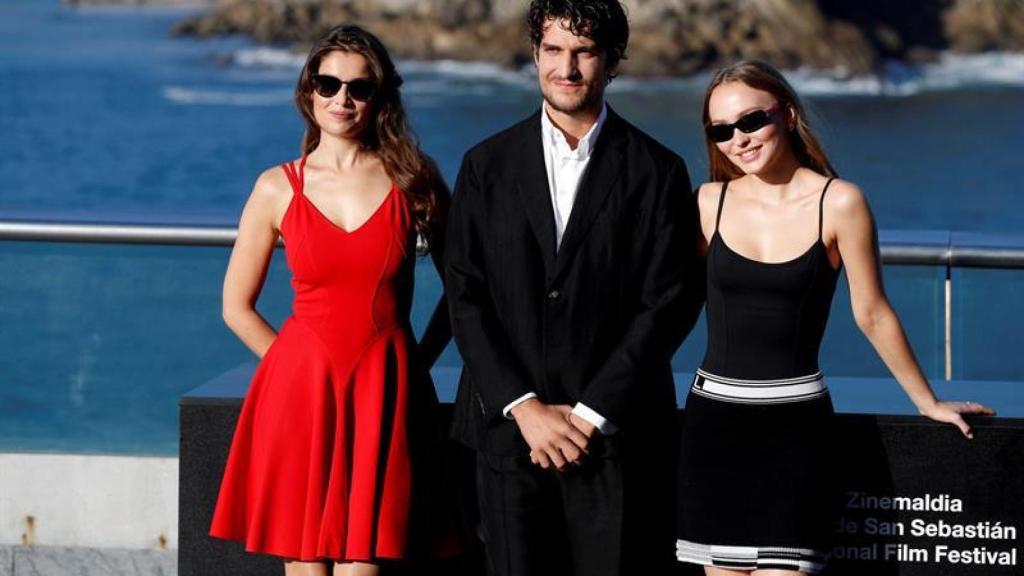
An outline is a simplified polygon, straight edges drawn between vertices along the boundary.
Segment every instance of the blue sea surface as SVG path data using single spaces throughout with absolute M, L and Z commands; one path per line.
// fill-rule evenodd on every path
M 0 7 L 0 218 L 233 224 L 259 172 L 297 156 L 303 125 L 290 99 L 302 57 L 283 47 L 259 47 L 240 37 L 203 40 L 169 37 L 170 26 L 196 9 L 68 8 L 55 1 L 7 0 Z M 177 450 L 177 397 L 252 357 L 220 321 L 219 292 L 228 249 L 2 242 L 0 250 L 0 450 L 173 453 Z M 1017 137 L 1024 122 L 1024 54 L 989 54 L 972 57 L 945 55 L 935 64 L 913 67 L 894 65 L 882 77 L 848 78 L 797 70 L 789 75 L 812 109 L 812 120 L 841 176 L 862 186 L 883 230 L 944 230 L 1012 234 L 1024 231 L 1024 186 Z M 421 143 L 452 183 L 463 153 L 475 142 L 533 112 L 540 104 L 531 70 L 507 71 L 487 64 L 401 62 L 405 103 Z M 953 278 L 955 299 L 954 377 L 1012 380 L 1024 377 L 1024 362 L 1013 350 L 1024 315 L 1014 289 L 1024 273 L 1012 271 L 958 271 Z M 696 185 L 707 169 L 698 121 L 705 77 L 651 80 L 619 77 L 610 87 L 609 102 L 620 114 L 683 155 Z M 934 379 L 943 376 L 944 267 L 888 267 L 887 286 L 925 371 Z M 839 290 L 823 352 L 825 372 L 846 376 L 880 376 L 886 370 L 852 323 L 845 284 Z M 270 320 L 277 323 L 289 313 L 288 271 L 278 253 L 259 306 Z M 414 323 L 420 331 L 441 289 L 427 262 L 419 267 Z M 691 372 L 704 350 L 702 324 L 675 358 L 676 370 Z M 450 347 L 441 363 L 457 366 L 459 358 Z

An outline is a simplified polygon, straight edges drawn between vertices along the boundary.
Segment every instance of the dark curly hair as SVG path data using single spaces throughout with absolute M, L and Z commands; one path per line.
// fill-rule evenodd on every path
M 606 55 L 608 69 L 614 71 L 621 60 L 627 59 L 626 52 L 629 36 L 629 25 L 625 11 L 618 0 L 533 0 L 530 5 L 528 15 L 531 43 L 535 50 L 539 47 L 546 26 L 550 20 L 567 21 L 569 31 L 576 35 L 592 39 Z M 612 72 L 608 74 L 609 80 L 615 77 L 616 73 Z

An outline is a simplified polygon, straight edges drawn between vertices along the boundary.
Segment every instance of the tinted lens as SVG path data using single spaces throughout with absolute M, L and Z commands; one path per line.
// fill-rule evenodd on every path
M 706 127 L 706 133 L 711 140 L 719 143 L 729 141 L 732 137 L 734 128 L 748 134 L 758 130 L 769 124 L 771 120 L 770 114 L 763 110 L 756 110 L 745 115 L 738 120 L 733 124 L 713 124 Z
M 731 139 L 733 132 L 733 125 L 729 124 L 713 124 L 706 127 L 706 133 L 711 140 L 715 142 L 725 142 Z
M 372 98 L 376 90 L 376 86 L 371 80 L 363 78 L 356 78 L 348 82 L 348 94 L 353 100 L 362 101 L 364 102 Z
M 768 113 L 762 110 L 756 110 L 742 117 L 733 125 L 744 133 L 751 133 L 767 125 L 771 121 Z
M 339 79 L 331 76 L 317 74 L 312 76 L 314 90 L 322 97 L 326 98 L 330 98 L 337 94 L 341 87 L 343 82 Z

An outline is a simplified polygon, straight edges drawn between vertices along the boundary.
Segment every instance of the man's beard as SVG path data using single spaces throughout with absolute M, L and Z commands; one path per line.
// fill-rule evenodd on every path
M 564 114 L 573 114 L 592 107 L 598 102 L 600 97 L 597 90 L 595 90 L 591 87 L 585 87 L 585 90 L 578 100 L 573 101 L 567 105 L 563 103 L 556 102 L 548 93 L 547 91 L 542 89 L 542 95 L 547 104 L 553 109 Z

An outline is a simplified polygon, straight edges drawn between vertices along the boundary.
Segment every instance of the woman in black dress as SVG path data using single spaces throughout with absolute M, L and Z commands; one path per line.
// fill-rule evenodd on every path
M 704 100 L 703 115 L 712 181 L 698 189 L 702 250 L 706 254 L 708 348 L 687 400 L 681 469 L 679 561 L 704 565 L 707 576 L 811 574 L 824 568 L 834 500 L 827 458 L 833 407 L 818 364 L 818 353 L 838 275 L 845 266 L 856 322 L 923 416 L 956 425 L 970 439 L 971 431 L 962 414 L 993 414 L 992 410 L 973 402 L 942 402 L 936 398 L 915 359 L 900 324 L 882 289 L 874 222 L 862 192 L 852 183 L 839 180 L 808 125 L 798 97 L 779 72 L 762 62 L 744 61 L 719 71 L 711 81 Z

